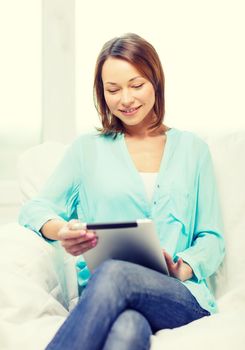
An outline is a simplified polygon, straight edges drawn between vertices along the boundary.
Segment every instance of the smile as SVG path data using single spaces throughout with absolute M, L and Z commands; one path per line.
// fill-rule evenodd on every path
M 136 113 L 141 106 L 133 108 L 132 108 L 121 110 L 119 111 L 126 115 L 132 115 Z

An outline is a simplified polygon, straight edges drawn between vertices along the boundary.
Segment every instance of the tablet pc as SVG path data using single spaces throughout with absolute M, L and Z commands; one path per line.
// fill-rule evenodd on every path
M 90 271 L 92 271 L 104 261 L 110 259 L 122 260 L 138 264 L 152 269 L 165 274 L 169 275 L 168 269 L 156 231 L 155 226 L 153 221 L 149 219 L 142 219 L 134 221 L 116 222 L 92 223 L 83 223 L 82 226 L 85 229 L 95 231 L 98 237 L 98 242 L 96 246 L 83 254 L 85 260 Z

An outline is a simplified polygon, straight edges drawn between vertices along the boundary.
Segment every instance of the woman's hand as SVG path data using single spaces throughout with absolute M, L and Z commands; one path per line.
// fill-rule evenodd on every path
M 67 252 L 71 254 L 72 255 L 76 256 L 80 255 L 93 248 L 97 245 L 98 239 L 95 232 L 86 230 L 84 229 L 79 229 L 75 228 L 74 224 L 76 224 L 81 223 L 77 220 L 71 220 L 61 228 L 58 232 L 58 238 L 61 242 L 61 244 Z
M 177 262 L 174 262 L 171 256 L 164 250 L 163 249 L 163 254 L 165 258 L 166 262 L 170 275 L 171 276 L 183 281 L 190 279 L 193 275 L 193 271 L 191 267 L 180 258 L 179 258 Z

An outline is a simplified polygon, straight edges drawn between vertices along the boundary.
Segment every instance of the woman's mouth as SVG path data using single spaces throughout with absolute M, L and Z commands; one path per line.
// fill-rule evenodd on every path
M 121 110 L 123 109 L 118 110 L 124 115 L 127 116 L 131 116 L 136 114 L 138 110 L 141 106 L 139 106 L 137 107 L 125 109 Z

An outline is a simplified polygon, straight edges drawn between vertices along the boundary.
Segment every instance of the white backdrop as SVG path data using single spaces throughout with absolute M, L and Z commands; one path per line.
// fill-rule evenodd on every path
M 112 0 L 49 0 L 0 0 L 0 39 L 1 44 L 0 89 L 1 93 L 0 112 L 0 220 L 9 220 L 12 209 L 18 202 L 15 168 L 17 155 L 22 151 L 20 145 L 23 138 L 26 148 L 30 137 L 37 143 L 42 126 L 46 128 L 45 136 L 50 135 L 53 140 L 66 142 L 72 138 L 67 125 L 73 126 L 76 118 L 76 134 L 99 124 L 93 104 L 92 87 L 95 60 L 104 42 L 125 32 L 135 32 L 149 40 L 156 48 L 162 61 L 166 78 L 166 125 L 187 129 L 230 130 L 245 129 L 245 108 L 244 104 L 245 60 L 244 38 L 245 28 L 245 0 L 239 0 L 124 0 L 120 2 Z M 54 56 L 46 50 L 47 66 L 57 65 L 55 72 L 60 71 L 61 77 L 57 80 L 55 74 L 45 74 L 43 48 L 52 45 Z M 48 76 L 44 92 L 51 98 L 46 104 L 49 108 L 51 116 L 43 124 L 44 100 L 43 89 L 44 81 Z M 74 2 L 76 18 L 75 19 L 76 53 L 74 70 L 73 52 Z M 55 106 L 57 111 L 63 111 L 60 123 L 56 123 L 52 112 Z M 43 3 L 50 6 L 48 14 L 43 9 Z M 73 71 L 76 78 L 76 87 L 71 81 Z M 56 101 L 52 98 L 54 91 L 58 97 Z M 46 29 L 48 35 L 42 36 Z M 68 60 L 67 51 L 72 58 Z M 76 103 L 72 97 L 76 94 Z M 64 84 L 59 86 L 63 78 Z
M 206 129 L 210 130 L 245 129 L 245 88 L 245 51 L 244 44 L 245 22 L 245 2 L 241 0 L 153 0 L 149 1 L 135 0 L 122 0 L 118 2 L 111 0 L 92 0 L 85 2 L 81 0 L 76 0 L 76 105 L 77 133 L 90 128 L 94 125 L 98 125 L 98 118 L 93 105 L 92 88 L 94 67 L 97 56 L 104 42 L 116 36 L 126 32 L 135 32 L 151 42 L 159 53 L 165 73 L 166 83 L 166 115 L 165 120 L 168 125 L 185 129 Z

